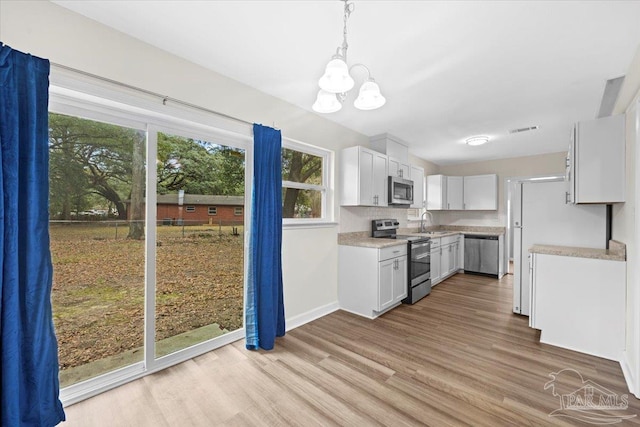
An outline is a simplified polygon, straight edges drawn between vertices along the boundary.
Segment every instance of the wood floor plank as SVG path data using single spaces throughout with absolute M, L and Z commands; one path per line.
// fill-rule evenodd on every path
M 68 420 L 64 425 L 89 427 L 150 426 L 285 426 L 377 425 L 488 426 L 565 426 L 584 425 L 575 419 L 548 416 L 560 406 L 559 397 L 544 389 L 552 373 L 567 368 L 575 369 L 588 379 L 620 395 L 629 394 L 619 363 L 539 343 L 539 332 L 528 327 L 527 317 L 511 313 L 512 276 L 499 280 L 478 276 L 458 274 L 438 285 L 428 297 L 411 306 L 403 305 L 373 320 L 338 311 L 293 330 L 277 341 L 274 351 L 247 351 L 242 340 L 66 408 Z M 639 415 L 640 401 L 629 395 L 629 409 L 620 412 L 610 411 L 610 415 Z M 640 415 L 617 425 L 640 425 Z M 564 384 L 578 390 L 581 379 Z

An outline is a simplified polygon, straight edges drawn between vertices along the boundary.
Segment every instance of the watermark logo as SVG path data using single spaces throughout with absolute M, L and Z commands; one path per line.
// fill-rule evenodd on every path
M 553 411 L 548 415 L 552 417 L 566 417 L 575 419 L 585 423 L 605 425 L 618 423 L 622 421 L 637 416 L 624 413 L 628 408 L 628 394 L 619 395 L 589 379 L 585 380 L 579 372 L 573 369 L 567 368 L 548 375 L 553 378 L 544 385 L 544 390 L 550 390 L 554 397 L 558 397 L 560 402 L 560 408 Z

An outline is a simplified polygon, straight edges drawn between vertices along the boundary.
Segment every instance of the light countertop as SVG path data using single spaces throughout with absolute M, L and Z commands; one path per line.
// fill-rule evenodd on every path
M 411 235 L 429 237 L 433 239 L 461 234 L 466 235 L 476 235 L 499 236 L 504 234 L 504 227 L 457 226 L 453 226 L 451 230 L 442 226 L 433 227 L 427 227 L 427 232 L 423 233 L 417 233 L 417 228 L 401 228 L 397 230 L 397 235 Z M 338 244 L 346 246 L 354 246 L 374 248 L 383 248 L 387 247 L 407 244 L 407 240 L 399 239 L 371 238 L 371 232 L 360 232 L 338 233 Z
M 534 245 L 528 250 L 531 253 L 551 255 L 573 257 L 619 261 L 626 261 L 626 244 L 612 240 L 610 240 L 609 249 L 602 249 L 578 247 L 559 246 L 547 245 Z

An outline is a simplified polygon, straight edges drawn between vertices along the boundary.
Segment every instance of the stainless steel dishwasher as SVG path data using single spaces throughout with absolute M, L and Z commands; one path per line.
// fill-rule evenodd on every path
M 499 243 L 498 236 L 484 235 L 465 235 L 464 248 L 464 269 L 465 273 L 489 275 L 497 277 L 499 265 Z

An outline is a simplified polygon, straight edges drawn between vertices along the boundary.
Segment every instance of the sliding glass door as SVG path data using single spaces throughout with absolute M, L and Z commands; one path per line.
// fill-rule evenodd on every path
M 118 109 L 76 99 L 72 101 L 54 96 L 50 116 L 50 235 L 54 272 L 52 296 L 54 321 L 59 344 L 61 399 L 68 404 L 150 371 L 158 370 L 242 337 L 245 269 L 245 164 L 249 138 L 209 127 L 184 124 L 160 126 L 158 117 Z

